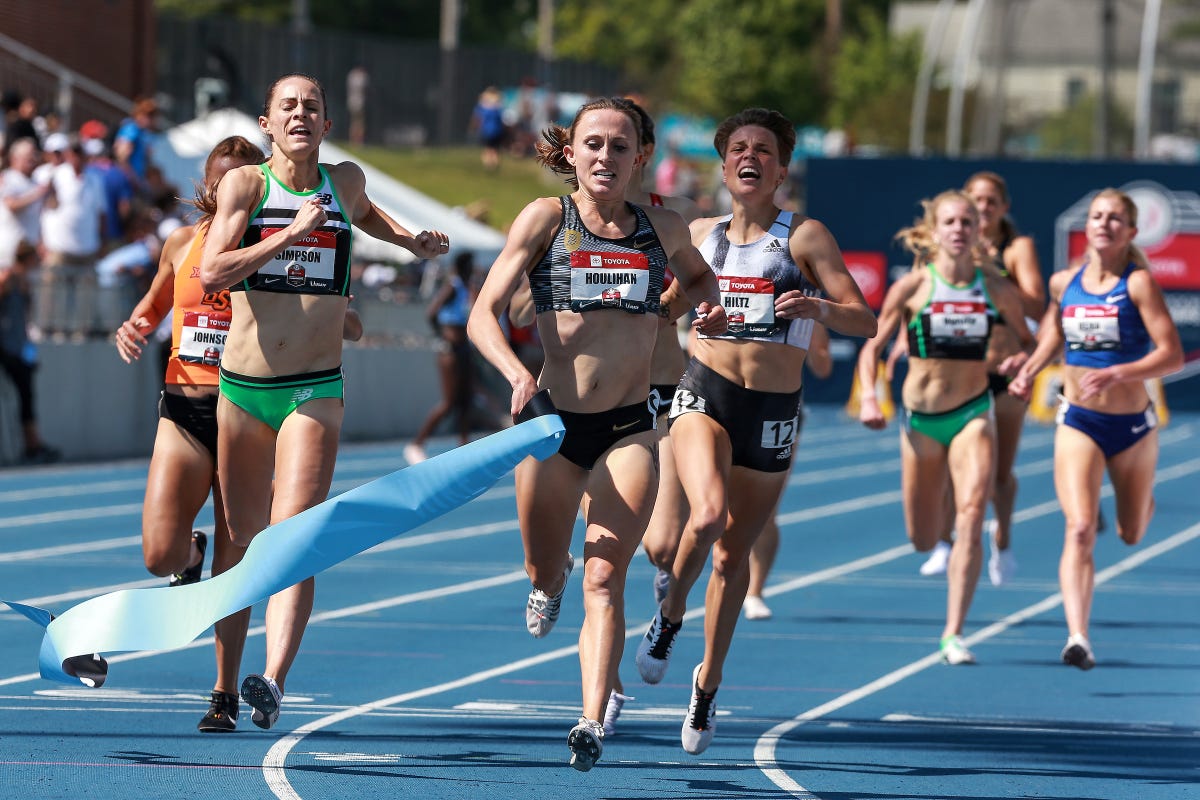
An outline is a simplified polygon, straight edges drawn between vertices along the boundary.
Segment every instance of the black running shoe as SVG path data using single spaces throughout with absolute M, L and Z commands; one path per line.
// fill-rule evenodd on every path
M 212 733 L 226 733 L 235 731 L 239 712 L 238 695 L 213 690 L 211 694 L 210 706 L 208 711 L 197 726 L 199 732 Z
M 169 583 L 170 587 L 187 585 L 197 583 L 201 580 L 203 571 L 207 540 L 206 534 L 201 531 L 193 531 L 192 537 L 196 544 L 200 554 L 200 559 L 196 565 L 185 568 L 182 572 L 174 575 Z

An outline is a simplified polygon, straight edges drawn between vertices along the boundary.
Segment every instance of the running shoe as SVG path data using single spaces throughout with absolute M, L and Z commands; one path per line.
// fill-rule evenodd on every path
M 991 552 L 988 563 L 988 572 L 991 583 L 995 586 L 1001 586 L 1010 581 L 1015 575 L 1017 562 L 1011 548 L 1000 550 L 995 542 L 999 524 L 994 520 L 990 520 L 985 523 L 984 530 L 991 544 Z
M 208 711 L 197 726 L 199 732 L 212 733 L 226 733 L 235 731 L 239 712 L 238 695 L 214 690 L 211 694 L 210 705 Z
M 765 603 L 761 596 L 753 595 L 747 595 L 743 603 L 742 609 L 744 615 L 747 620 L 768 620 L 772 618 L 773 614 L 771 610 Z
M 1068 639 L 1061 653 L 1062 662 L 1085 671 L 1095 666 L 1095 658 L 1088 639 L 1081 634 L 1071 634 Z
M 570 761 L 570 765 L 576 770 L 584 772 L 589 771 L 599 759 L 603 750 L 602 740 L 605 734 L 603 727 L 600 722 L 581 717 L 578 723 L 570 732 L 567 739 L 567 743 L 572 753 Z
M 947 570 L 953 545 L 943 540 L 939 540 L 927 559 L 921 566 L 919 571 L 922 576 L 932 576 L 944 574 Z
M 940 641 L 940 651 L 943 662 L 949 665 L 976 664 L 974 655 L 967 649 L 960 635 L 950 635 L 943 637 Z
M 653 583 L 654 596 L 656 605 L 661 605 L 665 599 L 671 582 L 671 572 L 659 568 L 656 572 Z
M 241 699 L 253 708 L 251 720 L 255 725 L 263 729 L 270 729 L 278 720 L 282 698 L 282 694 L 273 678 L 253 674 L 247 676 L 243 681 L 240 689 Z
M 710 744 L 715 732 L 715 719 L 717 707 L 715 701 L 716 690 L 704 693 L 699 687 L 699 676 L 702 664 L 695 666 L 693 674 L 693 690 L 688 712 L 681 731 L 681 743 L 684 750 L 690 754 L 697 755 L 703 752 Z
M 206 534 L 201 531 L 193 531 L 192 538 L 195 543 L 200 554 L 200 559 L 196 565 L 187 567 L 180 573 L 174 575 L 169 583 L 171 587 L 188 585 L 198 583 L 202 577 L 207 541 Z
M 539 589 L 533 587 L 528 596 L 526 614 L 526 622 L 529 633 L 536 638 L 541 638 L 545 636 L 551 631 L 559 616 L 561 608 L 561 601 L 566 589 L 567 581 L 574 567 L 574 558 L 569 552 L 563 578 L 563 588 L 552 597 Z
M 603 730 L 606 737 L 612 735 L 615 731 L 615 725 L 620 715 L 626 701 L 634 699 L 631 697 L 618 692 L 614 689 L 610 693 L 609 701 L 606 707 L 603 724 Z
M 411 466 L 427 460 L 427 455 L 424 449 L 421 445 L 414 443 L 409 443 L 403 447 L 402 452 L 405 459 Z
M 658 684 L 662 679 L 669 664 L 670 655 L 676 636 L 682 626 L 682 621 L 673 624 L 664 618 L 660 606 L 645 635 L 639 644 L 635 660 L 642 679 L 649 684 Z

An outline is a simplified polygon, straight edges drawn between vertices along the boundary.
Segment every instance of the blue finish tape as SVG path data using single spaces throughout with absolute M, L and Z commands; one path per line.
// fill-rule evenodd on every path
M 254 539 L 238 565 L 217 577 L 186 586 L 115 591 L 80 603 L 58 617 L 36 607 L 0 600 L 46 629 L 38 659 L 41 677 L 66 683 L 99 687 L 107 676 L 107 664 L 99 653 L 175 649 L 191 642 L 219 620 L 395 536 L 411 530 L 480 496 L 528 455 L 543 460 L 558 451 L 565 430 L 558 415 L 541 416 L 395 472 L 337 496 L 262 531 Z

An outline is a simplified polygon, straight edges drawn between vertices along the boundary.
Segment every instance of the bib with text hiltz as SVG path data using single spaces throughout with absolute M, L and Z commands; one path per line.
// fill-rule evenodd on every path
M 643 313 L 646 306 L 650 276 L 648 259 L 645 254 L 633 252 L 597 252 L 578 250 L 570 253 L 571 281 L 571 310 L 578 312 L 606 308 L 615 308 Z
M 257 271 L 263 282 L 281 281 L 294 288 L 307 287 L 323 290 L 329 288 L 334 278 L 337 249 L 336 231 L 317 230 L 284 250 Z M 262 231 L 263 240 L 283 229 L 264 227 Z
M 930 304 L 930 333 L 932 337 L 949 339 L 964 338 L 985 338 L 988 334 L 988 307 L 984 301 L 935 301 Z
M 208 313 L 185 311 L 180 334 L 179 351 L 178 358 L 182 361 L 213 366 L 219 365 L 232 319 L 229 313 Z
M 1064 335 L 1070 349 L 1091 351 L 1120 349 L 1119 309 L 1117 305 L 1095 304 L 1093 305 L 1072 305 L 1064 308 L 1062 316 L 1062 327 Z
M 720 276 L 718 282 L 722 304 L 726 311 L 728 322 L 728 335 L 732 336 L 761 334 L 774 332 L 776 324 L 774 312 L 775 290 L 774 280 L 762 277 Z

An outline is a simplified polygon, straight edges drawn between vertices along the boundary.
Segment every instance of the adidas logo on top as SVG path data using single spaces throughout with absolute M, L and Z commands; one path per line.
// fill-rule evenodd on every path
M 770 243 L 766 245 L 763 251 L 765 253 L 785 252 L 785 248 L 779 239 L 775 238 Z

